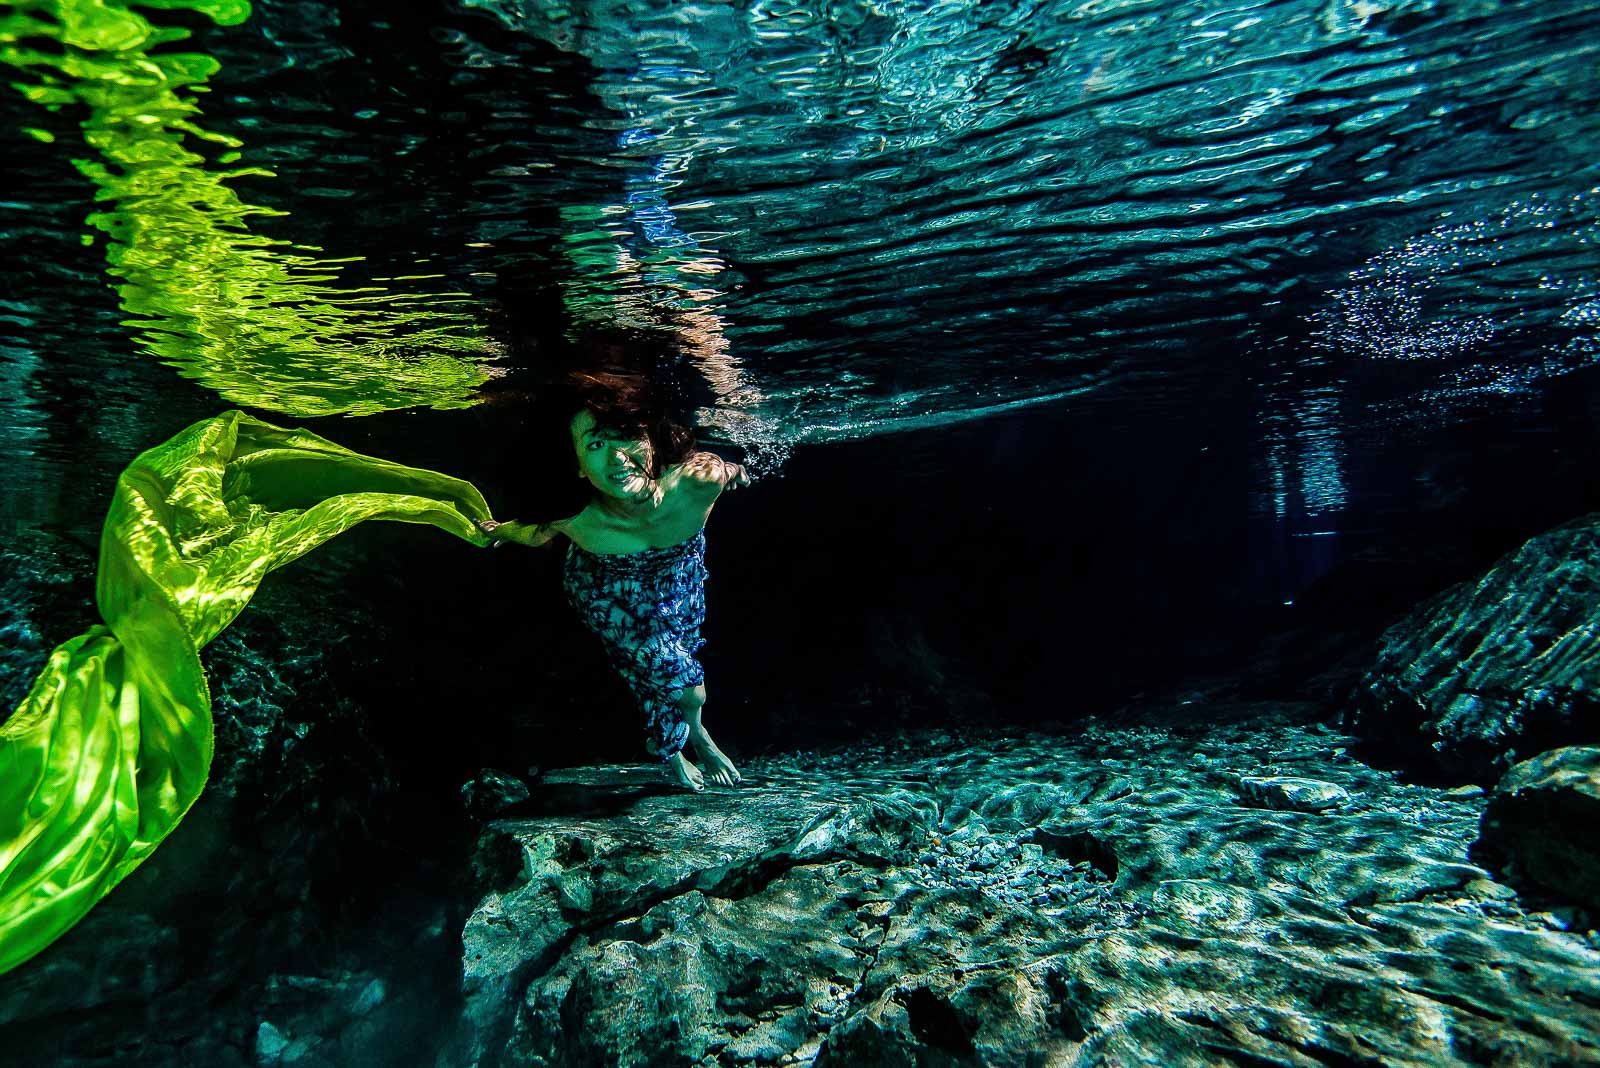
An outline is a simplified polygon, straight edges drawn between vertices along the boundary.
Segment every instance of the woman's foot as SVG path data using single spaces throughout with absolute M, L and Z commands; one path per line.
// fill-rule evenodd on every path
M 672 756 L 667 762 L 669 773 L 680 786 L 697 793 L 705 789 L 704 777 L 698 768 L 685 757 L 681 751 Z
M 689 741 L 695 746 L 697 754 L 707 766 L 707 772 L 712 782 L 726 787 L 742 781 L 742 777 L 731 761 L 716 745 L 709 734 L 703 727 L 698 730 L 691 730 Z

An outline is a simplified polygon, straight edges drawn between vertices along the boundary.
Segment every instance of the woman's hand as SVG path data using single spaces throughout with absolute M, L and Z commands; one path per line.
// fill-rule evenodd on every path
M 693 454 L 677 468 L 689 486 L 697 486 L 704 492 L 716 494 L 728 489 L 742 488 L 751 484 L 751 478 L 743 465 L 731 463 L 711 452 L 698 452 Z
M 477 527 L 492 538 L 490 547 L 498 547 L 509 542 L 530 547 L 540 547 L 552 541 L 561 530 L 563 523 L 533 524 L 511 521 L 498 521 L 490 519 L 476 521 Z
M 498 548 L 507 543 L 509 539 L 495 534 L 497 529 L 509 525 L 492 519 L 475 521 L 478 528 L 491 537 L 490 548 Z

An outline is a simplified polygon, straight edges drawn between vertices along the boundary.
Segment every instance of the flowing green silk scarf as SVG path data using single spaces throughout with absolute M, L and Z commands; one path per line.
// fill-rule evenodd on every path
M 490 515 L 481 493 L 462 480 L 353 453 L 311 433 L 274 427 L 234 411 L 193 425 L 169 441 L 140 455 L 119 478 L 102 537 L 96 595 L 104 623 L 56 648 L 27 697 L 0 730 L 0 974 L 27 960 L 67 930 L 157 847 L 199 797 L 214 751 L 210 695 L 198 652 L 239 614 L 265 575 L 366 519 L 427 523 L 481 546 L 490 541 L 473 523 Z

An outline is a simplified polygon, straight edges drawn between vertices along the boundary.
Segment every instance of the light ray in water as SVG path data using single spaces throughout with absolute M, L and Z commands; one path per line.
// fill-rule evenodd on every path
M 232 402 L 299 416 L 362 414 L 416 406 L 459 407 L 473 403 L 473 390 L 487 378 L 473 301 L 464 294 L 339 285 L 340 270 L 360 257 L 325 258 L 315 249 L 252 232 L 255 221 L 285 213 L 244 203 L 228 183 L 242 176 L 273 176 L 258 167 L 225 168 L 241 161 L 240 141 L 202 129 L 196 99 L 220 65 L 209 55 L 165 48 L 190 36 L 188 29 L 159 26 L 124 6 L 35 0 L 14 5 L 0 19 L 0 60 L 22 76 L 12 87 L 43 108 L 80 113 L 84 141 L 94 154 L 74 163 L 96 186 L 96 209 L 86 220 L 106 242 L 107 270 L 143 349 Z M 182 7 L 228 27 L 246 21 L 251 11 L 245 0 L 165 0 L 159 7 Z M 33 135 L 48 143 L 54 136 L 39 129 Z

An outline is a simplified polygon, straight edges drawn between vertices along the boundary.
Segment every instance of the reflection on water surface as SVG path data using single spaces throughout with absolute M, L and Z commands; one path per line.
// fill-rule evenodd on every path
M 942 423 L 1047 398 L 1185 406 L 1222 380 L 1255 392 L 1259 510 L 1337 513 L 1347 496 L 1344 450 L 1403 424 L 1534 403 L 1553 381 L 1594 362 L 1596 11 L 1589 3 L 1145 3 L 519 4 L 480 0 L 420 12 L 352 3 L 203 4 L 178 12 L 24 4 L 5 17 L 5 52 L 20 90 L 7 97 L 4 137 L 20 168 L 13 231 L 44 255 L 10 275 L 4 389 L 10 441 L 59 459 L 49 375 L 71 366 L 87 390 L 116 389 L 117 366 L 153 354 L 227 400 L 300 415 L 464 403 L 491 363 L 479 332 L 494 305 L 547 329 L 592 318 L 670 318 L 690 334 L 714 399 L 701 416 L 713 432 L 780 457 L 784 446 Z M 51 257 L 82 239 L 102 245 L 119 307 L 112 310 L 89 259 Z M 1367 369 L 1390 359 L 1426 365 L 1404 375 Z M 69 157 L 90 183 L 61 181 Z

